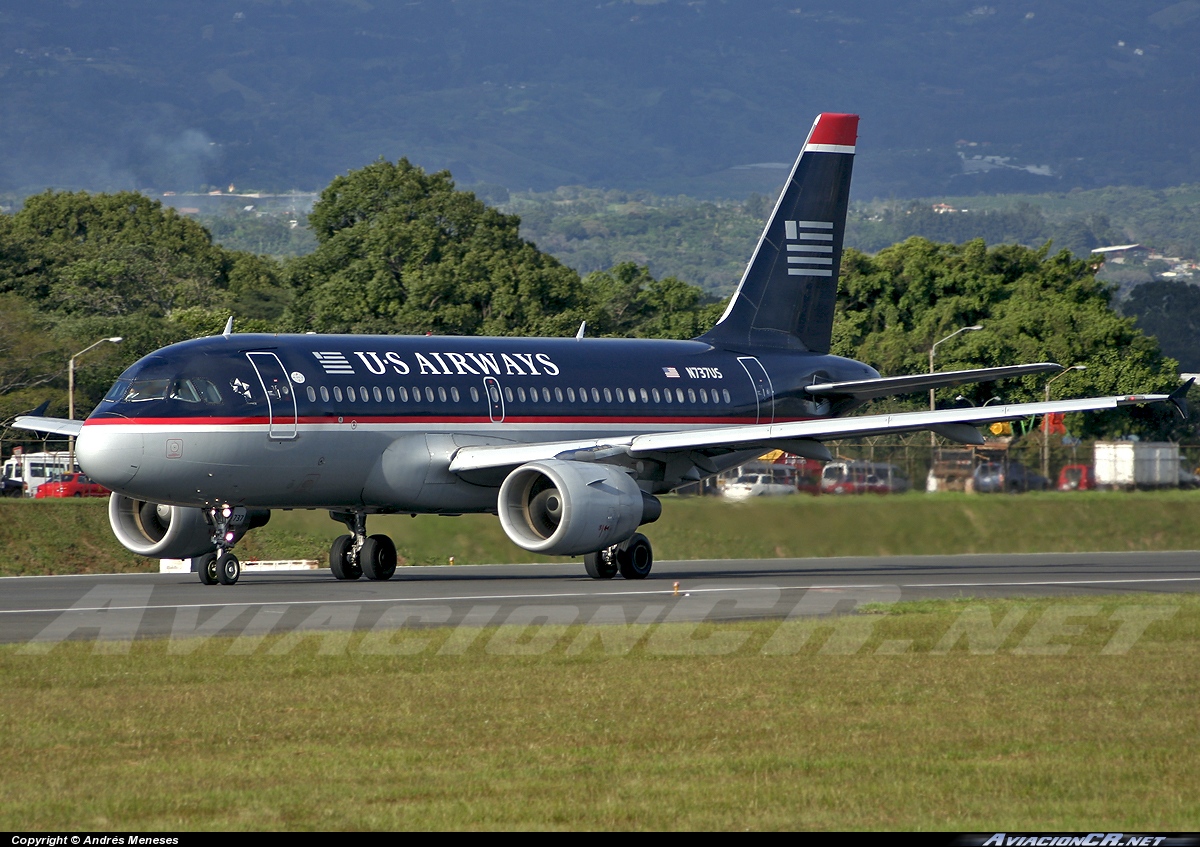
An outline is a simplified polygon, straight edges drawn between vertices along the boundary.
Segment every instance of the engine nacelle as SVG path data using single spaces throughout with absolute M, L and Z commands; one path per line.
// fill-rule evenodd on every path
M 110 525 L 118 541 L 130 551 L 143 556 L 162 558 L 188 558 L 213 552 L 212 530 L 201 508 L 172 506 L 137 500 L 115 492 L 110 497 L 109 508 Z
M 503 529 L 512 541 L 526 550 L 549 555 L 578 555 L 594 552 L 627 540 L 641 524 L 656 520 L 661 512 L 659 501 L 641 491 L 629 474 L 619 468 L 604 464 L 556 460 L 529 462 L 510 473 L 501 486 L 498 502 L 498 513 Z

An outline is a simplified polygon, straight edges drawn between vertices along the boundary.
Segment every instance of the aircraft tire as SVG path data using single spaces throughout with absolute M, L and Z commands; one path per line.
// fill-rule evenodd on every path
M 216 566 L 218 581 L 223 585 L 232 585 L 236 584 L 240 577 L 241 570 L 240 563 L 234 554 L 227 552 L 219 557 L 216 561 Z
M 390 537 L 386 535 L 379 534 L 368 536 L 360 553 L 361 571 L 369 580 L 378 581 L 383 581 L 391 579 L 395 572 L 397 565 L 397 553 L 394 543 Z
M 585 569 L 588 576 L 594 579 L 611 579 L 618 573 L 618 567 L 616 556 L 605 555 L 606 551 L 603 550 L 585 554 L 584 559 Z
M 218 584 L 217 557 L 216 553 L 208 553 L 194 559 L 196 570 L 201 583 L 209 586 Z
M 358 563 L 352 560 L 351 555 L 353 540 L 351 536 L 347 534 L 338 537 L 332 542 L 330 550 L 330 568 L 335 580 L 356 580 L 362 576 L 362 570 Z
M 635 533 L 630 539 L 617 547 L 616 556 L 619 571 L 625 579 L 644 579 L 650 574 L 653 562 L 652 547 L 647 537 L 640 533 Z

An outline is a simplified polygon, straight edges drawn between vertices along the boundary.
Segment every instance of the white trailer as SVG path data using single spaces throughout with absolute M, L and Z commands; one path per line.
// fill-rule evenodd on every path
M 71 467 L 70 455 L 68 451 L 27 453 L 17 452 L 4 461 L 2 473 L 5 494 L 33 497 L 40 485 L 61 474 L 77 471 L 79 466 Z
M 1094 450 L 1094 464 L 1096 484 L 1101 488 L 1152 488 L 1175 487 L 1179 485 L 1180 457 L 1178 444 L 1166 442 L 1146 442 L 1118 441 L 1114 442 L 1096 442 Z

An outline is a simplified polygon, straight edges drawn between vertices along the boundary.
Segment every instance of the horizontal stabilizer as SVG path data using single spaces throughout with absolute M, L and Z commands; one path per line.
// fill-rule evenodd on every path
M 808 393 L 819 396 L 849 396 L 861 401 L 885 396 L 925 391 L 934 388 L 986 382 L 1037 373 L 1063 370 L 1061 365 L 1047 362 L 1022 365 L 920 374 L 833 383 L 821 383 L 805 387 Z
M 83 425 L 83 421 L 25 415 L 17 417 L 12 427 L 50 434 L 55 434 L 69 436 L 78 436 Z

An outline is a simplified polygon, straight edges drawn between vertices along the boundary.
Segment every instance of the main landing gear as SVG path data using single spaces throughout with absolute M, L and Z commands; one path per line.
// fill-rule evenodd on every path
M 381 534 L 366 536 L 366 514 L 361 513 L 331 512 L 330 517 L 346 525 L 351 534 L 339 536 L 332 544 L 330 550 L 330 568 L 336 580 L 356 580 L 363 576 L 376 581 L 389 580 L 395 573 L 398 559 L 395 545 L 389 536 Z
M 632 537 L 620 544 L 584 555 L 585 570 L 592 579 L 611 579 L 619 572 L 626 579 L 645 579 L 650 573 L 653 562 L 652 548 L 648 538 L 640 533 L 635 533 Z

